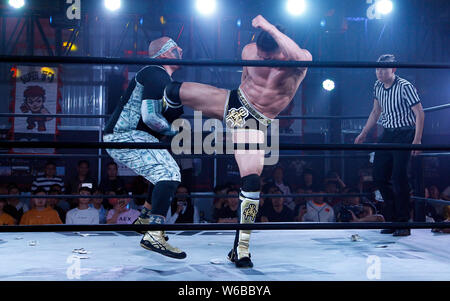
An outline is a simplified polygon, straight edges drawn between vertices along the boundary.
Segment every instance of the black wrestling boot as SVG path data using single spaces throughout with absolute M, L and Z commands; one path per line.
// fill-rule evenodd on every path
M 382 234 L 392 234 L 397 230 L 393 229 L 383 229 L 379 232 Z
M 393 234 L 393 236 L 407 236 L 411 235 L 411 233 L 410 229 L 397 229 Z
M 236 254 L 232 249 L 228 254 L 227 259 L 232 262 L 236 264 L 234 265 L 238 268 L 252 268 L 253 266 L 253 264 L 250 258 L 251 258 L 251 254 L 249 254 L 249 257 L 244 257 L 238 260 Z

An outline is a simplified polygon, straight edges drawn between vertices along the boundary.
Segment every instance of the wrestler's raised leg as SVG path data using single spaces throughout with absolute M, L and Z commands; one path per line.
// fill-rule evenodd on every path
M 168 104 L 171 105 L 176 106 L 180 104 L 190 107 L 195 110 L 202 111 L 206 116 L 222 120 L 224 112 L 224 107 L 228 98 L 229 90 L 219 88 L 209 85 L 191 82 L 185 82 L 181 83 L 177 82 L 173 82 L 165 87 L 165 97 Z
M 260 192 L 260 176 L 262 172 L 264 164 L 264 150 L 235 150 L 235 158 L 239 168 L 241 179 L 241 189 L 239 197 L 240 201 L 240 208 L 239 212 L 240 218 L 240 223 L 254 223 L 258 212 Z M 235 263 L 236 267 L 243 268 L 250 268 L 254 266 L 250 258 L 249 245 L 251 230 L 236 231 L 236 235 L 233 249 L 229 254 L 229 259 Z M 233 143 L 264 143 L 264 134 L 262 131 L 253 129 L 243 129 L 241 130 L 234 130 L 233 135 Z

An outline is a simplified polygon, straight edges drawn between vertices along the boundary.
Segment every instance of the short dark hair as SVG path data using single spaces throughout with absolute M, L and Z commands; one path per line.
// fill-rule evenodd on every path
M 84 163 L 87 164 L 88 168 L 90 166 L 89 161 L 85 160 L 80 160 L 78 163 L 78 167 L 80 167 L 80 165 Z
M 45 165 L 45 167 L 50 166 L 48 165 L 52 165 L 56 167 L 56 163 L 52 161 L 47 161 Z
M 7 188 L 8 192 L 8 194 L 12 191 L 10 190 L 16 189 L 20 191 L 20 190 L 17 184 L 13 183 L 10 183 Z
M 273 193 L 275 191 L 279 192 L 279 194 L 283 194 L 282 193 L 281 189 L 277 186 L 276 185 L 272 185 L 268 187 L 267 192 L 269 192 L 268 194 L 274 194 L 276 193 Z M 271 193 L 270 193 L 271 189 L 272 191 L 272 193 Z
M 265 52 L 274 52 L 278 50 L 279 46 L 275 40 L 269 33 L 265 31 L 261 31 L 258 35 L 257 37 L 256 44 L 258 48 L 259 49 Z M 286 31 L 280 25 L 276 25 L 276 27 L 280 32 L 284 33 Z
M 117 163 L 113 161 L 112 161 L 108 163 L 107 166 L 108 167 L 112 165 L 116 166 L 116 169 L 118 167 Z
M 55 190 L 62 191 L 62 188 L 60 184 L 54 184 L 50 186 L 50 190 L 57 191 Z
M 40 187 L 39 187 L 34 191 L 33 191 L 32 195 L 37 195 L 38 193 L 42 193 L 42 192 L 46 194 L 47 194 L 47 191 L 44 189 Z
M 227 194 L 229 194 L 231 192 L 236 192 L 239 196 L 240 191 L 239 190 L 234 188 L 231 188 L 227 190 Z

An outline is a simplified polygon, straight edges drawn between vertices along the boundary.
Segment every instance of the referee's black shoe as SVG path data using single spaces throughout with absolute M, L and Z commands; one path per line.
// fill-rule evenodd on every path
M 410 229 L 397 229 L 393 234 L 393 236 L 410 236 L 411 234 L 411 233 Z

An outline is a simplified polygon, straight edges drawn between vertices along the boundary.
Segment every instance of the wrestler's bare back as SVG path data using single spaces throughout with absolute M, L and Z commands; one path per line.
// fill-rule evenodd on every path
M 263 67 L 244 67 L 241 84 L 240 86 L 246 97 L 259 112 L 270 118 L 275 118 L 292 100 L 300 84 L 306 76 L 307 68 L 285 68 Z M 242 60 L 262 60 L 257 54 L 257 47 L 255 43 L 250 43 L 243 49 L 242 56 Z

